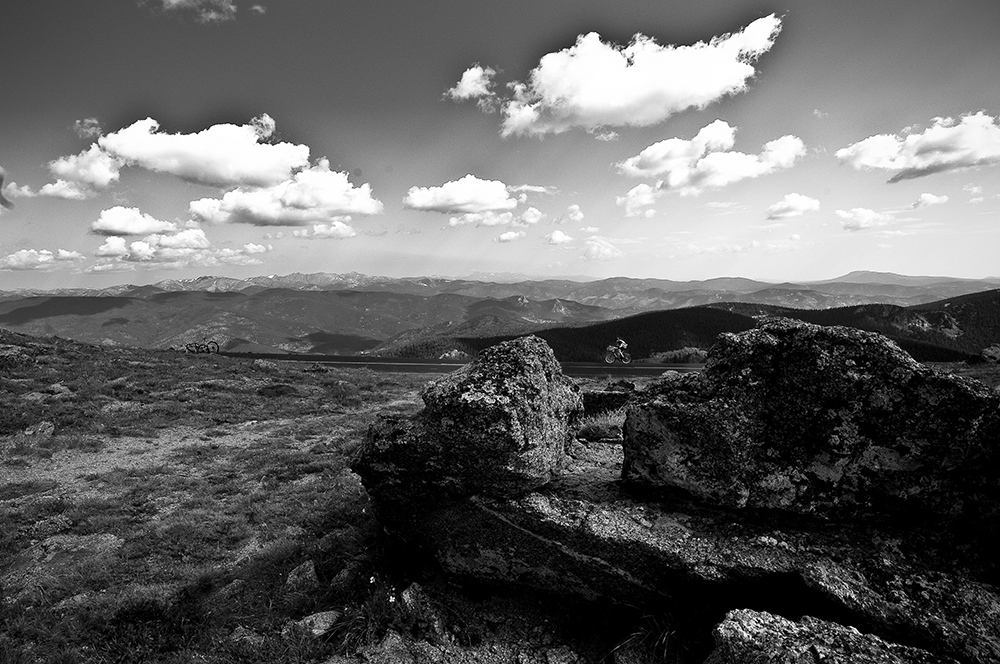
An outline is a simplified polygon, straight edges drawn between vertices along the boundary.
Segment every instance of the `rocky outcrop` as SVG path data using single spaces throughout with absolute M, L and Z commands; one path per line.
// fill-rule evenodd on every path
M 712 633 L 718 646 L 704 664 L 798 664 L 816 662 L 854 664 L 957 664 L 953 658 L 936 656 L 924 650 L 902 646 L 884 641 L 876 636 L 862 634 L 856 629 L 806 616 L 795 622 L 771 614 L 746 610 L 736 610 L 727 614 L 726 618 Z
M 816 326 L 780 318 L 743 333 L 722 335 L 703 373 L 671 381 L 657 394 L 632 410 L 626 422 L 624 480 L 648 485 L 680 488 L 705 501 L 731 508 L 772 508 L 836 518 L 856 518 L 863 514 L 898 518 L 995 520 L 1000 513 L 1000 492 L 996 470 L 1000 457 L 1000 394 L 981 383 L 940 373 L 919 364 L 882 335 L 846 328 Z
M 827 635 L 831 661 L 986 663 L 1000 661 L 1000 604 L 993 560 L 980 540 L 950 529 L 948 500 L 955 500 L 960 514 L 985 528 L 996 527 L 991 503 L 975 509 L 969 503 L 996 495 L 997 468 L 971 463 L 992 460 L 997 394 L 977 384 L 928 371 L 876 334 L 769 321 L 754 330 L 720 340 L 703 375 L 666 377 L 630 405 L 623 446 L 566 439 L 578 400 L 543 343 L 530 337 L 488 350 L 477 363 L 425 390 L 425 411 L 409 419 L 390 418 L 373 426 L 355 464 L 387 530 L 412 552 L 425 551 L 451 578 L 502 587 L 567 594 L 684 616 L 686 633 L 707 632 L 731 610 L 748 608 L 775 614 L 773 621 L 732 615 L 716 663 L 733 661 L 733 633 L 760 634 L 760 643 L 775 643 L 772 653 L 742 662 L 827 661 L 783 659 L 808 632 Z M 798 482 L 792 494 L 751 489 L 757 468 L 778 468 Z M 838 659 L 849 645 L 853 627 L 874 654 L 886 642 L 885 659 Z M 935 519 L 896 519 L 898 505 L 918 505 Z M 841 449 L 851 450 L 840 472 L 816 470 L 820 458 L 836 469 Z M 767 400 L 779 394 L 790 400 L 784 410 Z M 872 448 L 891 450 L 900 457 L 877 457 Z M 682 470 L 699 481 L 673 481 Z M 887 474 L 886 487 L 876 486 L 880 472 Z
M 530 336 L 503 343 L 484 351 L 475 361 L 430 385 L 422 394 L 426 409 L 414 418 L 386 417 L 369 430 L 363 453 L 353 468 L 365 478 L 366 487 L 379 504 L 382 516 L 391 520 L 398 508 L 403 508 L 397 518 L 408 520 L 408 507 L 416 503 L 421 510 L 439 500 L 472 495 L 505 496 L 522 494 L 546 483 L 558 473 L 563 463 L 569 420 L 581 409 L 578 387 L 564 375 L 550 348 L 540 338 Z

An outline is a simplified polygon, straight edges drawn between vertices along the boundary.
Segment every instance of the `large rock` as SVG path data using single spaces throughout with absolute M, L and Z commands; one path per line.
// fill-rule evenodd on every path
M 980 383 L 923 367 L 882 335 L 841 327 L 824 327 L 778 318 L 743 333 L 721 335 L 702 374 L 676 377 L 651 398 L 631 409 L 625 424 L 624 480 L 645 485 L 680 488 L 705 501 L 730 508 L 770 508 L 838 518 L 884 515 L 900 518 L 995 520 L 1000 513 L 1000 490 L 997 473 L 1000 450 L 1000 394 Z
M 951 657 L 940 657 L 923 650 L 887 642 L 876 636 L 863 634 L 856 629 L 805 616 L 798 623 L 771 614 L 746 610 L 736 610 L 727 614 L 726 619 L 713 631 L 717 646 L 705 664 L 800 664 L 818 662 L 829 664 L 958 664 Z
M 561 468 L 565 454 L 569 419 L 582 408 L 577 385 L 563 375 L 552 351 L 542 339 L 530 336 L 505 342 L 484 351 L 475 361 L 429 385 L 421 394 L 426 408 L 413 418 L 388 417 L 371 426 L 354 467 L 379 506 L 381 518 L 392 520 L 395 509 L 408 504 L 479 494 L 502 497 L 522 494 L 548 482 Z

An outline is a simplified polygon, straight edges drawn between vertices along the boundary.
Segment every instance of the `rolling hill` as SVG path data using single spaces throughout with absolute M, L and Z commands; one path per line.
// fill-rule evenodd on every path
M 145 285 L 121 285 L 103 289 L 0 292 L 0 326 L 34 335 L 54 335 L 99 344 L 167 348 L 212 338 L 231 351 L 437 356 L 452 349 L 473 352 L 487 341 L 536 332 L 567 353 L 595 354 L 620 333 L 632 343 L 636 355 L 687 346 L 709 347 L 718 332 L 747 328 L 759 315 L 783 315 L 823 324 L 840 324 L 881 332 L 921 355 L 975 353 L 998 341 L 997 279 L 977 280 L 857 272 L 823 282 L 773 284 L 732 276 L 693 282 L 619 277 L 587 282 L 568 279 L 487 281 L 433 277 L 396 278 L 374 277 L 354 273 L 269 275 L 242 279 L 210 276 Z M 743 318 L 721 318 L 711 310 L 721 310 Z M 667 310 L 684 313 L 649 317 Z M 585 350 L 569 351 L 575 343 Z

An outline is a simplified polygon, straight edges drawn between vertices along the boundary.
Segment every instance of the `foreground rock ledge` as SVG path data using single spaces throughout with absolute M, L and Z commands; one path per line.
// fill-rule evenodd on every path
M 953 537 L 945 521 L 928 528 L 918 521 L 867 517 L 850 520 L 848 505 L 880 507 L 897 493 L 867 502 L 835 502 L 825 492 L 798 491 L 777 509 L 755 509 L 751 500 L 733 502 L 673 484 L 636 481 L 639 454 L 651 460 L 678 440 L 695 448 L 698 441 L 675 436 L 672 443 L 636 426 L 643 412 L 694 401 L 690 394 L 702 395 L 701 377 L 668 379 L 630 408 L 624 443 L 630 481 L 622 482 L 621 447 L 605 443 L 564 442 L 579 399 L 542 341 L 527 338 L 492 348 L 477 363 L 427 389 L 425 411 L 409 419 L 390 418 L 371 428 L 356 465 L 385 528 L 409 548 L 425 551 L 452 577 L 478 583 L 607 599 L 647 610 L 684 614 L 705 634 L 732 610 L 750 608 L 796 620 L 805 614 L 899 645 L 892 654 L 924 649 L 937 660 L 981 664 L 1000 662 L 1000 599 L 985 542 Z M 986 409 L 996 395 L 972 383 L 929 374 L 881 337 L 858 338 L 854 331 L 804 329 L 806 338 L 790 358 L 775 352 L 780 334 L 802 335 L 789 324 L 770 325 L 739 338 L 725 338 L 710 359 L 709 384 L 775 393 L 748 379 L 756 375 L 782 375 L 782 364 L 796 361 L 816 343 L 830 373 L 860 371 L 857 383 L 890 387 L 890 376 L 871 372 L 875 365 L 891 367 L 906 384 L 954 386 L 959 396 L 921 402 L 952 425 L 966 420 L 948 413 L 951 408 L 973 404 L 977 427 L 946 439 L 989 458 L 988 445 L 977 435 L 993 426 Z M 950 480 L 924 486 L 924 473 L 904 474 L 892 480 L 893 491 L 907 496 L 907 476 L 923 491 L 956 497 L 962 488 Z M 760 361 L 760 373 L 730 375 L 725 369 L 734 345 Z M 823 446 L 815 440 L 803 456 L 782 448 L 785 465 L 804 475 Z M 987 496 L 996 484 L 995 466 L 973 473 L 970 495 Z M 752 438 L 743 463 L 777 463 L 760 438 Z M 720 465 L 722 476 L 701 465 L 704 481 L 722 485 L 725 473 L 744 472 L 730 465 Z M 862 412 L 851 394 L 840 393 L 846 413 Z M 883 407 L 884 425 L 894 423 L 896 405 Z M 789 422 L 789 429 L 812 431 L 811 425 Z M 830 505 L 842 508 L 839 519 L 830 519 Z M 788 411 L 795 418 L 809 414 L 792 406 Z M 770 622 L 780 639 L 784 623 Z M 860 392 L 865 400 L 886 392 Z M 860 338 L 861 349 L 843 351 Z M 932 456 L 930 436 L 921 439 Z M 989 509 L 977 515 L 989 523 Z M 821 509 L 809 509 L 814 497 Z
M 818 662 L 830 664 L 957 664 L 955 659 L 937 656 L 924 650 L 892 644 L 874 636 L 862 634 L 858 630 L 807 616 L 797 623 L 771 614 L 746 610 L 737 610 L 729 613 L 713 634 L 718 645 L 705 664 L 795 664 Z

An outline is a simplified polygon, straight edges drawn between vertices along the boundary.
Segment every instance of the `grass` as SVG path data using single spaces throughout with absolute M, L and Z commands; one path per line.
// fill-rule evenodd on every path
M 585 414 L 578 423 L 577 437 L 589 441 L 596 441 L 614 439 L 620 439 L 622 435 L 622 428 L 626 414 L 626 408 L 621 408 L 615 410 L 594 414 Z
M 0 380 L 0 523 L 0 580 L 0 664 L 28 662 L 316 662 L 383 634 L 393 620 L 384 583 L 367 583 L 386 569 L 379 528 L 358 478 L 348 471 L 348 462 L 369 423 L 382 412 L 413 412 L 419 409 L 418 391 L 428 376 L 388 376 L 365 370 L 306 371 L 293 363 L 256 364 L 243 360 L 152 351 L 97 348 L 48 338 L 27 348 L 32 360 L 6 368 Z M 326 608 L 343 612 L 342 628 L 323 638 L 282 630 L 290 621 Z M 312 562 L 320 583 L 302 593 L 284 587 L 289 573 L 306 562 Z M 17 479 L 26 469 L 53 470 L 76 462 L 91 470 L 55 479 Z M 23 430 L 48 421 L 53 427 L 28 436 Z M 123 456 L 118 450 L 127 442 L 136 452 Z

